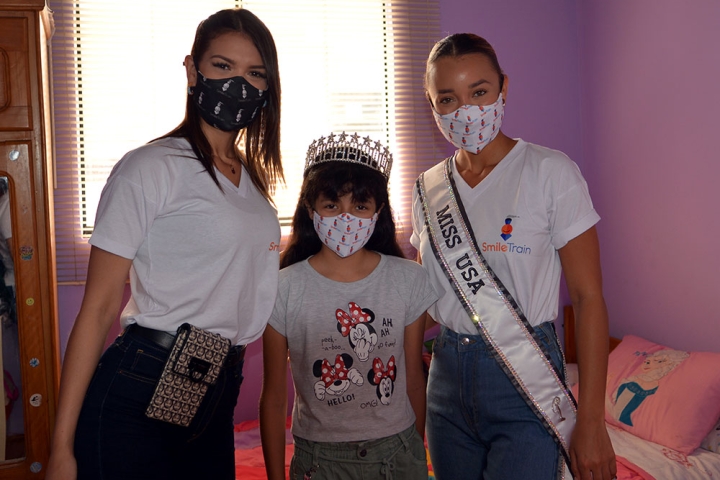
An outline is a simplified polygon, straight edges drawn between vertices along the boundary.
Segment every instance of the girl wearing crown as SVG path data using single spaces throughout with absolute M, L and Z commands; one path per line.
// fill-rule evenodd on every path
M 445 292 L 428 314 L 442 326 L 434 344 L 428 383 L 427 410 L 427 439 L 434 473 L 438 480 L 472 479 L 509 480 L 569 478 L 568 464 L 576 480 L 611 480 L 616 470 L 613 450 L 604 423 L 604 397 L 608 350 L 608 320 L 602 289 L 598 240 L 594 225 L 599 220 L 578 167 L 563 153 L 506 136 L 501 129 L 509 83 L 500 66 L 494 49 L 485 39 L 473 34 L 455 34 L 438 42 L 429 54 L 426 73 L 426 95 L 439 130 L 457 150 L 453 155 L 420 175 L 414 191 L 412 244 L 416 247 L 434 285 Z M 578 406 L 564 383 L 562 354 L 552 323 L 556 319 L 561 271 L 565 277 L 578 322 L 578 349 L 580 386 Z
M 425 384 L 421 352 L 425 311 L 438 298 L 423 270 L 417 263 L 404 259 L 395 238 L 395 227 L 390 207 L 387 184 L 393 157 L 380 143 L 344 134 L 321 138 L 309 147 L 299 201 L 293 220 L 293 229 L 288 248 L 282 253 L 279 290 L 275 308 L 263 338 L 264 376 L 260 407 L 260 426 L 268 479 L 285 479 L 285 418 L 287 410 L 287 361 L 289 352 L 295 390 L 292 423 L 295 449 L 290 469 L 290 479 L 427 479 L 427 465 L 423 441 L 425 414 Z

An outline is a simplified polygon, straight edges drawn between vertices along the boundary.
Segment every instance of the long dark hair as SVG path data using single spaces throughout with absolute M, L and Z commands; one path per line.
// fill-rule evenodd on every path
M 238 32 L 247 35 L 259 51 L 267 72 L 267 103 L 253 123 L 237 134 L 236 145 L 244 137 L 245 143 L 244 163 L 255 185 L 268 200 L 277 183 L 284 179 L 280 150 L 280 112 L 281 92 L 277 52 L 273 38 L 269 30 L 261 20 L 249 11 L 244 9 L 225 9 L 217 12 L 201 22 L 197 28 L 191 54 L 196 67 L 207 51 L 212 41 L 220 35 L 230 32 Z M 186 103 L 186 115 L 180 125 L 160 138 L 173 137 L 183 137 L 188 139 L 196 156 L 219 187 L 220 185 L 213 167 L 212 149 L 201 128 L 201 118 L 193 100 L 189 94 Z M 237 149 L 238 159 L 244 158 Z
M 395 237 L 396 229 L 390 205 L 386 178 L 379 172 L 369 167 L 354 163 L 339 161 L 330 161 L 312 166 L 306 174 L 302 185 L 298 203 L 292 222 L 292 231 L 287 248 L 280 254 L 280 267 L 283 268 L 306 259 L 320 251 L 322 244 L 314 228 L 313 221 L 308 210 L 321 194 L 334 202 L 346 194 L 351 194 L 353 199 L 359 202 L 364 202 L 372 198 L 378 208 L 382 205 L 374 231 L 365 248 L 387 255 L 405 257 Z
M 499 63 L 496 52 L 490 43 L 482 37 L 471 33 L 458 33 L 446 37 L 436 43 L 433 47 L 427 60 L 427 64 L 426 73 L 429 69 L 429 67 L 439 59 L 445 57 L 457 57 L 469 54 L 478 53 L 487 57 L 498 74 L 500 82 L 499 83 L 501 91 L 504 83 L 504 73 Z M 427 72 L 425 81 L 427 84 Z

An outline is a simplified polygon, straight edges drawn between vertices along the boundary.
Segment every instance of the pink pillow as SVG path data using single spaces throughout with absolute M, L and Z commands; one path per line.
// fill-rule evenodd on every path
M 720 420 L 718 423 L 710 432 L 701 443 L 701 448 L 717 453 L 720 453 Z
M 606 403 L 606 421 L 639 437 L 690 455 L 698 447 L 720 418 L 720 353 L 700 352 L 685 352 L 671 349 L 628 334 L 610 355 L 608 369 Z

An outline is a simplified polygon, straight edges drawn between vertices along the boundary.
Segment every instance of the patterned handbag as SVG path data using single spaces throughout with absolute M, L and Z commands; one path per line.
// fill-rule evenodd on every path
M 188 426 L 194 417 L 209 387 L 215 384 L 231 346 L 231 341 L 218 334 L 214 334 L 185 323 L 179 327 L 175 341 L 150 403 L 146 411 L 146 416 L 181 426 Z

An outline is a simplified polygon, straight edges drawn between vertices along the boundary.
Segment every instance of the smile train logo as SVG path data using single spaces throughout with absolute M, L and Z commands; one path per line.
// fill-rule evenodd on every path
M 530 246 L 525 245 L 519 245 L 516 243 L 509 241 L 513 235 L 514 229 L 512 225 L 513 220 L 513 216 L 509 215 L 505 219 L 500 232 L 500 236 L 504 242 L 497 241 L 493 243 L 482 242 L 480 246 L 482 252 L 491 252 L 530 255 L 532 251 Z M 515 239 L 517 241 L 517 235 Z
M 511 224 L 512 222 L 512 218 L 508 217 L 507 217 L 504 224 L 501 229 L 501 238 L 506 241 L 513 236 L 512 235 L 513 228 Z

